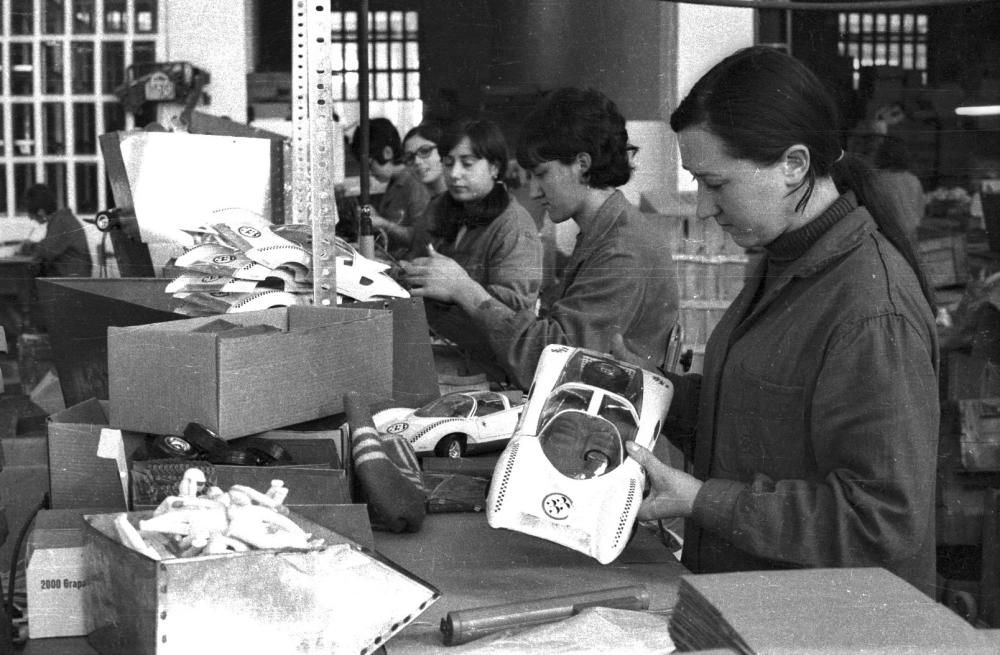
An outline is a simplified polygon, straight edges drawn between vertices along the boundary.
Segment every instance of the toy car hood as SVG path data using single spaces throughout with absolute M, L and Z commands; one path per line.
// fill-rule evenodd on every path
M 496 464 L 487 504 L 487 518 L 491 527 L 511 529 L 552 541 L 586 554 L 605 564 L 615 560 L 630 539 L 645 483 L 645 473 L 637 462 L 628 457 L 624 445 L 629 440 L 652 450 L 672 397 L 672 386 L 665 378 L 593 351 L 562 346 L 548 346 L 541 356 L 527 404 L 515 433 Z

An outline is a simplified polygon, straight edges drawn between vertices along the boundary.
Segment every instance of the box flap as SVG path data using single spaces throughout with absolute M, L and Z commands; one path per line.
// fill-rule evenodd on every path
M 79 424 L 104 426 L 108 425 L 108 415 L 106 406 L 97 399 L 91 398 L 59 412 L 50 415 L 48 419 L 50 423 Z

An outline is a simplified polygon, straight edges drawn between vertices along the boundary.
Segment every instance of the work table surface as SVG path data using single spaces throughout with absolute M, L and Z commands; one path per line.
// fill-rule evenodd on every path
M 452 611 L 639 584 L 646 584 L 651 600 L 650 610 L 663 612 L 674 605 L 680 576 L 686 572 L 652 531 L 640 527 L 622 554 L 611 564 L 603 565 L 584 555 L 555 544 L 519 533 L 490 529 L 483 513 L 430 514 L 418 533 L 405 534 L 375 533 L 376 549 L 384 556 L 440 591 L 442 596 L 404 630 L 385 644 L 388 655 L 449 652 L 443 644 L 439 626 L 442 618 Z M 90 655 L 94 653 L 83 638 L 30 640 L 22 655 Z

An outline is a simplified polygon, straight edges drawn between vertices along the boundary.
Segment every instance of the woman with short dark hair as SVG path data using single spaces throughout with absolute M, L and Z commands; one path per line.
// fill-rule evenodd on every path
M 465 310 L 479 330 L 487 335 L 490 347 L 514 383 L 524 390 L 530 387 L 542 349 L 549 344 L 562 344 L 608 352 L 613 334 L 623 334 L 628 347 L 656 366 L 663 362 L 678 306 L 678 291 L 667 231 L 634 207 L 616 187 L 627 182 L 631 174 L 629 141 L 624 118 L 612 101 L 596 90 L 565 88 L 550 92 L 530 113 L 522 125 L 517 162 L 529 173 L 530 196 L 542 206 L 555 224 L 572 219 L 581 230 L 569 261 L 560 272 L 561 279 L 551 301 L 542 306 L 538 316 L 529 308 L 518 309 L 498 302 L 442 256 L 417 260 L 405 269 L 417 295 L 455 303 Z
M 449 267 L 447 275 L 479 289 L 484 295 L 509 311 L 534 311 L 541 284 L 542 244 L 535 222 L 527 211 L 508 191 L 503 182 L 508 162 L 508 150 L 504 136 L 498 125 L 489 120 L 467 120 L 453 125 L 443 133 L 438 144 L 447 190 L 429 205 L 423 219 L 426 232 L 418 241 L 417 249 L 426 248 L 429 256 L 403 263 L 407 282 L 422 286 L 422 271 L 430 266 L 446 263 Z M 448 296 L 434 296 L 416 288 L 413 295 L 425 295 L 434 302 L 427 303 L 428 324 L 437 335 L 452 342 L 462 350 L 470 365 L 470 373 L 484 372 L 493 382 L 507 382 L 507 377 L 490 349 L 485 332 L 469 315 L 469 308 Z
M 934 487 L 939 419 L 937 371 L 938 353 L 931 294 L 910 244 L 891 215 L 881 212 L 865 165 L 842 151 L 836 107 L 820 81 L 800 61 L 769 47 L 751 47 L 724 59 L 699 80 L 670 118 L 678 137 L 682 162 L 698 183 L 697 217 L 715 220 L 739 245 L 763 247 L 765 255 L 708 340 L 702 376 L 670 376 L 676 388 L 665 432 L 693 461 L 693 476 L 659 462 L 647 451 L 630 445 L 630 454 L 648 470 L 652 488 L 638 513 L 641 520 L 685 516 L 683 562 L 694 572 L 813 567 L 885 567 L 933 596 L 935 580 Z M 838 191 L 833 175 L 847 184 Z

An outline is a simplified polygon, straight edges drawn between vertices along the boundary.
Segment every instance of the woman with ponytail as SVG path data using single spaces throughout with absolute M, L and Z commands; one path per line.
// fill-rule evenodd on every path
M 931 294 L 908 239 L 872 188 L 867 167 L 842 150 L 836 108 L 822 83 L 799 61 L 774 49 L 754 46 L 731 55 L 704 75 L 670 117 L 678 137 L 683 165 L 698 181 L 697 216 L 714 220 L 741 246 L 762 248 L 765 254 L 709 339 L 702 375 L 674 376 L 675 396 L 665 434 L 689 456 L 693 476 L 662 463 L 645 450 L 630 445 L 630 454 L 648 470 L 652 487 L 638 515 L 643 519 L 686 517 L 683 561 L 694 572 L 814 567 L 884 567 L 933 596 L 935 576 L 934 484 L 939 420 L 937 343 Z

